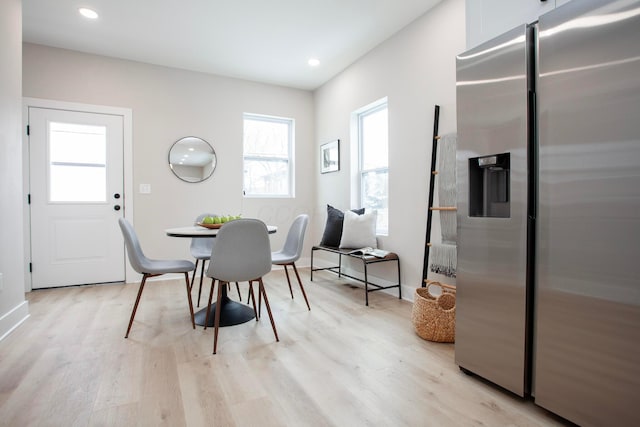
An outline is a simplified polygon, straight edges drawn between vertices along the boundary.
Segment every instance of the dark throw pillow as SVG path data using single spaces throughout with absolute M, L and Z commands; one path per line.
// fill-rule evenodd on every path
M 335 208 L 330 205 L 327 205 L 327 219 L 320 246 L 339 247 L 342 235 L 344 217 L 344 213 L 340 210 Z M 361 215 L 365 213 L 365 208 L 358 209 L 352 209 L 352 212 Z

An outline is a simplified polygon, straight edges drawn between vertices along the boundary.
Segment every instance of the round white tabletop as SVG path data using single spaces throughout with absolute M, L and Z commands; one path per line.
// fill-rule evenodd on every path
M 166 229 L 165 231 L 168 236 L 175 237 L 185 237 L 189 238 L 206 237 L 216 237 L 219 229 L 211 229 L 196 225 L 191 226 L 181 227 Z M 268 233 L 272 234 L 277 232 L 277 226 L 267 225 Z

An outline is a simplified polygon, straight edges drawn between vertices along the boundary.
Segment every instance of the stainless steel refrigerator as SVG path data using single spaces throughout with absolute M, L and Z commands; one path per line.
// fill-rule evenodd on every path
M 518 395 L 532 397 L 538 405 L 580 425 L 640 425 L 640 1 L 575 0 L 543 16 L 536 25 L 523 25 L 457 57 L 458 185 L 458 262 L 457 279 L 456 362 L 462 370 L 478 375 Z

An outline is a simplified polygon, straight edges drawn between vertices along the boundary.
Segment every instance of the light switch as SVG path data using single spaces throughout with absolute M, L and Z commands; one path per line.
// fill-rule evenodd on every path
M 151 192 L 151 185 L 149 184 L 140 184 L 139 187 L 139 193 L 142 194 L 150 194 Z

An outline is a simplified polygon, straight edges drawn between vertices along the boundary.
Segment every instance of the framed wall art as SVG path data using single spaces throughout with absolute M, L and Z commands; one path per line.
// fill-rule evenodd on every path
M 321 163 L 321 173 L 325 173 L 338 171 L 340 167 L 340 151 L 339 147 L 340 139 L 335 140 L 321 145 L 321 157 L 320 155 Z

